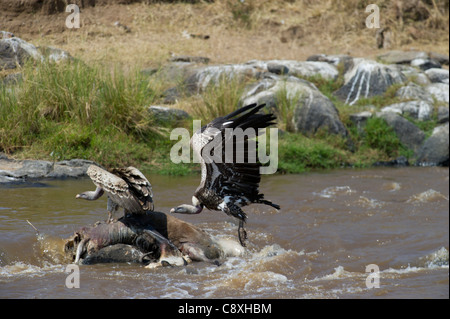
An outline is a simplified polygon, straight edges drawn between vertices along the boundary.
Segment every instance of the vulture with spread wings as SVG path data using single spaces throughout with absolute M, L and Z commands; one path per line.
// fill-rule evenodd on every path
M 280 210 L 280 206 L 264 199 L 264 195 L 259 192 L 259 184 L 261 179 L 260 170 L 261 164 L 258 160 L 258 142 L 254 139 L 261 134 L 262 129 L 274 124 L 275 116 L 271 114 L 259 114 L 258 111 L 265 106 L 252 104 L 243 107 L 223 117 L 217 118 L 194 133 L 190 143 L 194 152 L 200 160 L 201 166 L 201 181 L 192 198 L 192 205 L 184 204 L 171 209 L 171 213 L 194 214 L 200 213 L 204 207 L 213 210 L 221 211 L 238 219 L 239 221 L 238 235 L 241 245 L 245 247 L 245 240 L 247 236 L 244 226 L 248 215 L 240 208 L 253 203 L 262 203 Z

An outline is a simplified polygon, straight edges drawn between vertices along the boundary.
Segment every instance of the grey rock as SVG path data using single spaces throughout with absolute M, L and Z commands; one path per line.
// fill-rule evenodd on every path
M 335 66 L 327 62 L 309 61 L 277 60 L 262 61 L 258 60 L 253 60 L 242 64 L 214 65 L 199 67 L 198 66 L 190 67 L 186 77 L 185 84 L 187 91 L 193 94 L 200 93 L 205 90 L 208 85 L 213 84 L 217 84 L 222 80 L 228 81 L 235 80 L 242 80 L 248 78 L 260 79 L 265 73 L 269 72 L 280 75 L 290 75 L 302 78 L 307 77 L 321 76 L 323 78 L 329 80 L 335 80 L 338 76 L 338 72 Z
M 160 69 L 159 68 L 151 67 L 147 67 L 149 68 L 145 68 L 140 71 L 141 74 L 147 76 L 151 76 L 157 74 Z
M 209 58 L 200 56 L 194 56 L 182 55 L 180 56 L 174 56 L 169 59 L 170 62 L 182 62 L 195 63 L 208 64 L 210 60 Z
M 396 83 L 402 83 L 407 79 L 404 75 L 397 67 L 386 65 L 370 60 L 357 58 L 353 59 L 354 65 L 344 75 L 344 85 L 333 94 L 342 100 L 347 104 L 353 105 L 355 103 L 361 98 L 365 98 L 383 94 L 390 86 Z
M 294 103 L 293 109 L 292 126 L 296 132 L 301 132 L 305 134 L 314 134 L 320 129 L 324 129 L 333 134 L 338 134 L 347 137 L 348 133 L 345 127 L 339 117 L 338 111 L 332 102 L 325 96 L 310 82 L 292 76 L 286 77 L 279 77 L 274 75 L 257 82 L 250 86 L 243 95 L 240 102 L 244 105 L 255 103 L 265 103 L 268 108 L 272 108 L 276 114 L 279 108 L 276 95 L 280 92 L 286 92 L 286 98 Z
M 69 60 L 73 60 L 73 58 L 68 52 L 61 49 L 49 46 L 43 46 L 37 48 L 40 53 L 41 53 L 43 58 L 47 61 L 52 62 L 57 62 Z
M 449 56 L 447 55 L 434 52 L 429 52 L 429 54 L 428 54 L 430 58 L 435 60 L 439 62 L 440 64 L 449 65 Z
M 152 75 L 160 78 L 165 81 L 174 81 L 180 83 L 184 81 L 187 77 L 191 75 L 196 68 L 196 64 L 188 62 L 172 62 L 158 69 L 156 68 L 148 68 L 140 71 L 146 75 Z
M 35 46 L 19 38 L 13 37 L 0 40 L 0 69 L 14 69 L 18 65 L 22 66 L 28 58 L 32 58 L 37 60 L 42 59 L 42 55 L 40 54 Z
M 37 48 L 33 45 L 17 37 L 13 37 L 0 40 L 0 69 L 13 69 L 18 66 L 16 65 L 23 66 L 26 60 L 31 58 L 35 60 L 42 61 L 58 62 L 63 60 L 72 59 L 69 53 L 60 49 L 49 47 L 45 47 Z
M 0 183 L 17 182 L 36 179 L 55 178 L 71 178 L 84 176 L 90 164 L 94 164 L 99 165 L 92 161 L 80 159 L 67 160 L 54 163 L 54 162 L 38 160 L 16 160 L 10 159 L 6 157 L 0 158 Z
M 325 129 L 330 133 L 340 135 L 344 137 L 348 137 L 348 132 L 339 117 L 338 111 L 332 102 L 324 96 L 315 92 L 314 92 L 303 100 L 302 105 L 296 108 L 294 114 L 294 124 L 297 130 L 297 131 L 305 133 L 315 133 L 320 129 Z
M 420 68 L 422 70 L 427 70 L 433 68 L 441 68 L 441 65 L 436 61 L 432 59 L 425 59 L 419 58 L 411 61 L 411 66 Z
M 402 72 L 403 75 L 407 78 L 420 85 L 427 85 L 431 83 L 430 79 L 420 70 L 415 67 L 413 67 L 409 65 L 402 64 L 398 64 L 396 65 L 392 65 Z
M 438 116 L 437 114 L 438 119 L 438 123 L 444 123 L 449 121 L 449 107 L 447 106 L 442 106 L 438 107 Z
M 166 104 L 173 104 L 177 102 L 178 100 L 182 98 L 183 94 L 182 89 L 178 88 L 180 87 L 175 86 L 168 89 L 163 92 L 162 95 L 164 98 L 163 103 Z
M 449 123 L 444 124 L 444 125 L 436 127 L 433 131 L 432 135 L 424 142 L 422 146 L 417 152 L 416 159 L 418 165 L 440 165 L 449 166 Z
M 439 102 L 443 102 L 444 103 L 449 104 L 449 84 L 441 83 L 432 83 L 425 87 L 426 91 L 432 96 Z
M 148 111 L 157 121 L 162 122 L 171 122 L 178 121 L 190 118 L 190 115 L 185 111 L 180 109 L 170 108 L 169 107 L 153 105 L 148 107 Z
M 1 169 L 0 172 L 0 184 L 12 183 L 17 182 L 18 179 L 7 175 L 1 175 L 2 173 Z
M 51 171 L 53 167 L 53 163 L 48 161 L 36 160 L 24 160 L 22 163 L 22 167 L 18 169 L 13 172 L 13 177 L 20 178 L 41 178 L 47 176 Z
M 273 73 L 279 75 L 287 75 L 289 72 L 290 71 L 288 67 L 282 64 L 272 63 L 268 63 L 267 66 L 268 72 Z
M 380 112 L 376 115 L 382 118 L 386 121 L 388 125 L 392 127 L 396 134 L 402 144 L 415 151 L 421 146 L 425 138 L 425 134 L 415 125 L 401 116 L 393 112 Z
M 383 112 L 394 112 L 403 115 L 407 114 L 416 119 L 422 120 L 430 120 L 433 110 L 433 105 L 427 101 L 417 100 L 412 100 L 414 101 L 403 102 L 390 105 L 385 107 L 380 110 Z
M 393 50 L 388 52 L 387 52 L 378 56 L 378 59 L 385 63 L 392 64 L 399 64 L 412 63 L 410 62 L 416 59 L 425 59 L 429 58 L 428 54 L 426 52 L 420 51 L 405 51 Z
M 426 76 L 427 75 L 431 82 L 436 83 L 442 83 L 449 84 L 449 70 L 444 69 L 440 68 L 431 68 L 425 71 Z
M 398 89 L 395 95 L 397 97 L 404 99 L 409 99 L 427 101 L 425 102 L 433 103 L 433 99 L 431 93 L 422 87 L 414 83 L 407 83 L 409 84 Z
M 12 33 L 7 31 L 0 31 L 0 39 L 5 39 L 14 37 L 16 36 Z
M 184 84 L 188 93 L 197 94 L 202 92 L 211 84 L 217 85 L 222 80 L 226 81 L 241 80 L 245 79 L 246 77 L 255 78 L 262 72 L 267 71 L 267 69 L 261 69 L 257 63 L 249 63 L 242 64 L 218 65 L 199 67 L 190 70 Z
M 74 178 L 81 177 L 85 175 L 87 170 L 90 165 L 94 164 L 99 165 L 94 162 L 89 160 L 79 159 L 73 159 L 71 160 L 66 160 L 55 163 L 52 171 L 47 174 L 46 177 L 51 178 Z
M 401 156 L 397 158 L 389 161 L 379 161 L 374 163 L 373 166 L 378 167 L 380 166 L 385 167 L 405 167 L 409 166 L 409 162 L 407 158 L 403 156 Z
M 306 61 L 312 61 L 325 62 L 330 63 L 336 66 L 345 61 L 346 60 L 350 60 L 354 58 L 348 55 L 329 55 L 321 54 L 317 54 L 315 55 L 309 56 Z
M 353 61 L 354 58 L 348 55 L 331 55 L 319 54 L 317 55 L 309 56 L 306 61 L 311 61 L 326 62 L 332 64 L 337 67 L 338 65 L 342 65 L 343 67 L 343 72 L 346 73 L 349 69 L 353 67 L 354 64 Z
M 287 73 L 273 73 L 279 74 L 290 75 L 295 76 L 300 78 L 309 77 L 319 76 L 327 80 L 335 80 L 339 74 L 337 68 L 333 65 L 329 63 L 320 61 L 305 61 L 283 60 L 271 60 L 269 61 L 254 61 L 254 63 L 260 67 L 260 68 L 269 72 L 274 69 L 287 71 Z

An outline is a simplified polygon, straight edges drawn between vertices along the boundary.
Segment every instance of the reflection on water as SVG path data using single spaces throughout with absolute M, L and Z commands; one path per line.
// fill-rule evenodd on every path
M 447 167 L 386 169 L 344 170 L 296 175 L 265 176 L 260 187 L 266 198 L 283 206 L 279 212 L 263 205 L 255 205 L 245 208 L 249 217 L 247 225 L 248 245 L 244 256 L 228 258 L 220 267 L 205 263 L 196 263 L 180 268 L 162 268 L 150 270 L 134 264 L 112 264 L 80 266 L 80 289 L 68 289 L 65 285 L 67 264 L 61 250 L 62 239 L 71 235 L 79 227 L 106 219 L 106 197 L 94 202 L 75 200 L 75 193 L 95 188 L 89 179 L 40 182 L 26 187 L 12 186 L 0 188 L 0 298 L 19 298 L 250 298 L 449 298 L 448 250 L 449 246 L 449 175 Z M 172 207 L 182 203 L 189 203 L 200 177 L 178 177 L 148 176 L 153 186 L 156 209 L 167 213 Z M 198 225 L 218 238 L 236 240 L 236 221 L 224 214 L 207 210 L 198 215 L 180 215 L 176 217 Z M 380 288 L 367 289 L 365 267 L 372 263 L 379 267 Z M 30 220 L 40 233 L 38 237 L 25 220 Z

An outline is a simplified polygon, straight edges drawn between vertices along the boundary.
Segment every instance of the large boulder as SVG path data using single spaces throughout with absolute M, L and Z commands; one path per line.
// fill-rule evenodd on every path
M 52 168 L 50 172 L 44 177 L 49 178 L 76 178 L 81 177 L 86 175 L 87 168 L 91 165 L 96 163 L 90 160 L 78 159 L 72 159 L 70 160 L 64 160 L 54 163 Z
M 203 65 L 196 62 L 178 62 L 170 63 L 161 69 L 159 73 L 162 74 L 168 73 L 181 79 L 187 94 L 196 94 L 201 93 L 211 84 L 215 85 L 219 84 L 221 80 L 230 81 L 236 80 L 238 81 L 248 79 L 260 79 L 267 73 L 282 75 L 290 75 L 301 78 L 320 77 L 329 80 L 334 80 L 338 77 L 339 73 L 336 67 L 330 63 L 318 61 L 271 60 L 267 61 L 255 60 L 240 64 L 212 65 Z
M 433 52 L 429 52 L 429 57 L 437 61 L 442 65 L 442 64 L 449 65 L 449 55 L 447 55 L 439 53 Z
M 195 94 L 200 93 L 206 89 L 211 84 L 218 85 L 221 80 L 230 81 L 236 80 L 239 81 L 248 78 L 255 78 L 267 69 L 260 69 L 260 64 L 248 62 L 250 63 L 239 64 L 219 65 L 204 66 L 196 67 L 190 70 L 186 79 L 184 85 L 188 93 Z
M 429 58 L 429 56 L 426 52 L 420 51 L 409 51 L 393 50 L 382 54 L 378 56 L 378 59 L 385 63 L 390 64 L 408 64 L 412 62 L 413 60 L 418 59 L 425 59 Z
M 44 60 L 51 62 L 57 62 L 69 60 L 72 60 L 73 58 L 68 52 L 61 49 L 49 46 L 43 46 L 37 48 L 39 52 L 42 56 Z
M 311 61 L 326 62 L 334 65 L 337 66 L 341 63 L 351 62 L 354 59 L 351 56 L 342 54 L 343 55 L 334 55 L 318 54 L 314 54 L 316 55 L 309 56 L 306 61 Z
M 406 119 L 394 112 L 387 111 L 389 112 L 381 112 L 377 113 L 377 116 L 384 119 L 388 125 L 392 127 L 400 141 L 404 145 L 410 149 L 416 151 L 422 144 L 425 139 L 425 133 L 421 130 L 415 125 Z
M 430 119 L 432 115 L 433 109 L 433 105 L 427 101 L 417 100 L 410 101 L 392 104 L 382 108 L 381 112 L 387 112 L 389 111 L 397 113 L 401 115 L 408 115 L 414 118 L 422 121 Z
M 334 65 L 327 62 L 321 61 L 304 61 L 282 60 L 270 60 L 268 61 L 256 61 L 253 63 L 257 64 L 262 69 L 268 72 L 283 75 L 290 75 L 302 78 L 317 77 L 321 77 L 327 80 L 334 80 L 338 77 L 339 73 L 337 69 Z
M 398 83 L 402 83 L 407 79 L 404 75 L 397 67 L 383 64 L 370 60 L 359 58 L 355 58 L 353 61 L 353 65 L 344 75 L 344 85 L 334 93 L 339 98 L 347 104 L 353 105 L 355 103 L 361 98 L 366 98 L 378 95 L 382 95 L 392 85 Z
M 391 64 L 408 64 L 414 67 L 418 68 L 422 70 L 427 70 L 431 68 L 441 68 L 441 64 L 448 64 L 448 56 L 443 55 L 431 52 L 427 53 L 423 51 L 407 51 L 393 50 L 382 54 L 378 56 L 378 59 L 384 63 Z
M 427 85 L 425 88 L 425 90 L 439 102 L 449 104 L 449 84 L 441 83 L 434 83 Z
M 413 67 L 409 65 L 399 64 L 401 65 L 395 65 L 395 66 L 399 71 L 403 73 L 407 79 L 413 80 L 413 82 L 423 86 L 430 84 L 431 82 L 428 76 L 421 70 L 415 67 Z
M 186 111 L 179 109 L 171 108 L 163 106 L 153 105 L 154 106 L 149 106 L 147 110 L 154 119 L 158 122 L 167 123 L 167 122 L 171 123 L 184 120 L 190 118 L 190 116 Z
M 34 45 L 16 37 L 9 37 L 11 38 L 0 39 L 0 70 L 5 69 L 13 69 L 18 66 L 23 66 L 27 59 L 32 59 L 40 61 L 44 61 L 57 62 L 72 59 L 69 53 L 61 49 L 50 47 L 35 47 Z
M 411 82 L 404 86 L 400 87 L 395 94 L 396 97 L 406 100 L 417 100 L 424 101 L 429 103 L 433 103 L 433 99 L 431 93 L 421 86 L 416 84 L 412 82 Z
M 442 165 L 449 166 L 449 123 L 447 122 L 446 124 L 439 126 L 434 129 L 432 134 L 423 144 L 421 148 L 417 151 L 416 156 L 417 164 L 422 165 Z
M 324 129 L 333 134 L 338 134 L 347 138 L 348 132 L 340 119 L 338 111 L 332 102 L 324 95 L 310 82 L 292 76 L 282 77 L 271 75 L 251 85 L 242 96 L 241 100 L 242 104 L 246 105 L 254 103 L 264 103 L 276 113 L 280 113 L 279 94 L 286 94 L 285 99 L 293 103 L 291 111 L 292 113 L 292 122 L 287 124 L 291 124 L 295 132 L 301 132 L 305 134 L 314 134 L 320 129 Z
M 427 75 L 431 82 L 436 83 L 444 83 L 448 85 L 449 83 L 449 70 L 444 69 L 440 68 L 432 68 L 425 71 L 426 76 Z
M 50 178 L 74 178 L 84 176 L 90 164 L 96 164 L 92 161 L 81 159 L 64 160 L 57 162 L 53 162 L 41 160 L 14 160 L 2 155 L 0 158 L 0 183 L 17 182 L 21 182 L 35 179 Z
M 36 60 L 43 59 L 42 55 L 39 52 L 35 46 L 19 38 L 13 37 L 0 40 L 0 69 L 14 69 L 18 65 L 22 66 L 28 58 L 32 58 Z
M 424 59 L 420 58 L 412 61 L 411 62 L 411 66 L 418 68 L 421 70 L 425 70 L 423 71 L 433 68 L 441 68 L 441 65 L 436 60 L 430 59 Z
M 437 117 L 438 123 L 442 123 L 449 122 L 449 106 L 439 106 L 438 109 Z

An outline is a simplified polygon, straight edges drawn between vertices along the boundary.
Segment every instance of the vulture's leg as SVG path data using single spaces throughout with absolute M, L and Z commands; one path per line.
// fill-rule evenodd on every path
M 245 221 L 246 220 L 239 220 L 238 235 L 240 243 L 243 247 L 246 247 L 245 241 L 248 237 L 247 238 L 247 233 L 244 227 Z
M 238 236 L 241 246 L 246 247 L 245 241 L 248 237 L 247 238 L 247 233 L 244 227 L 244 226 L 247 216 L 243 210 L 238 206 L 234 204 L 229 202 L 227 203 L 223 202 L 222 209 L 225 213 L 239 219 Z

